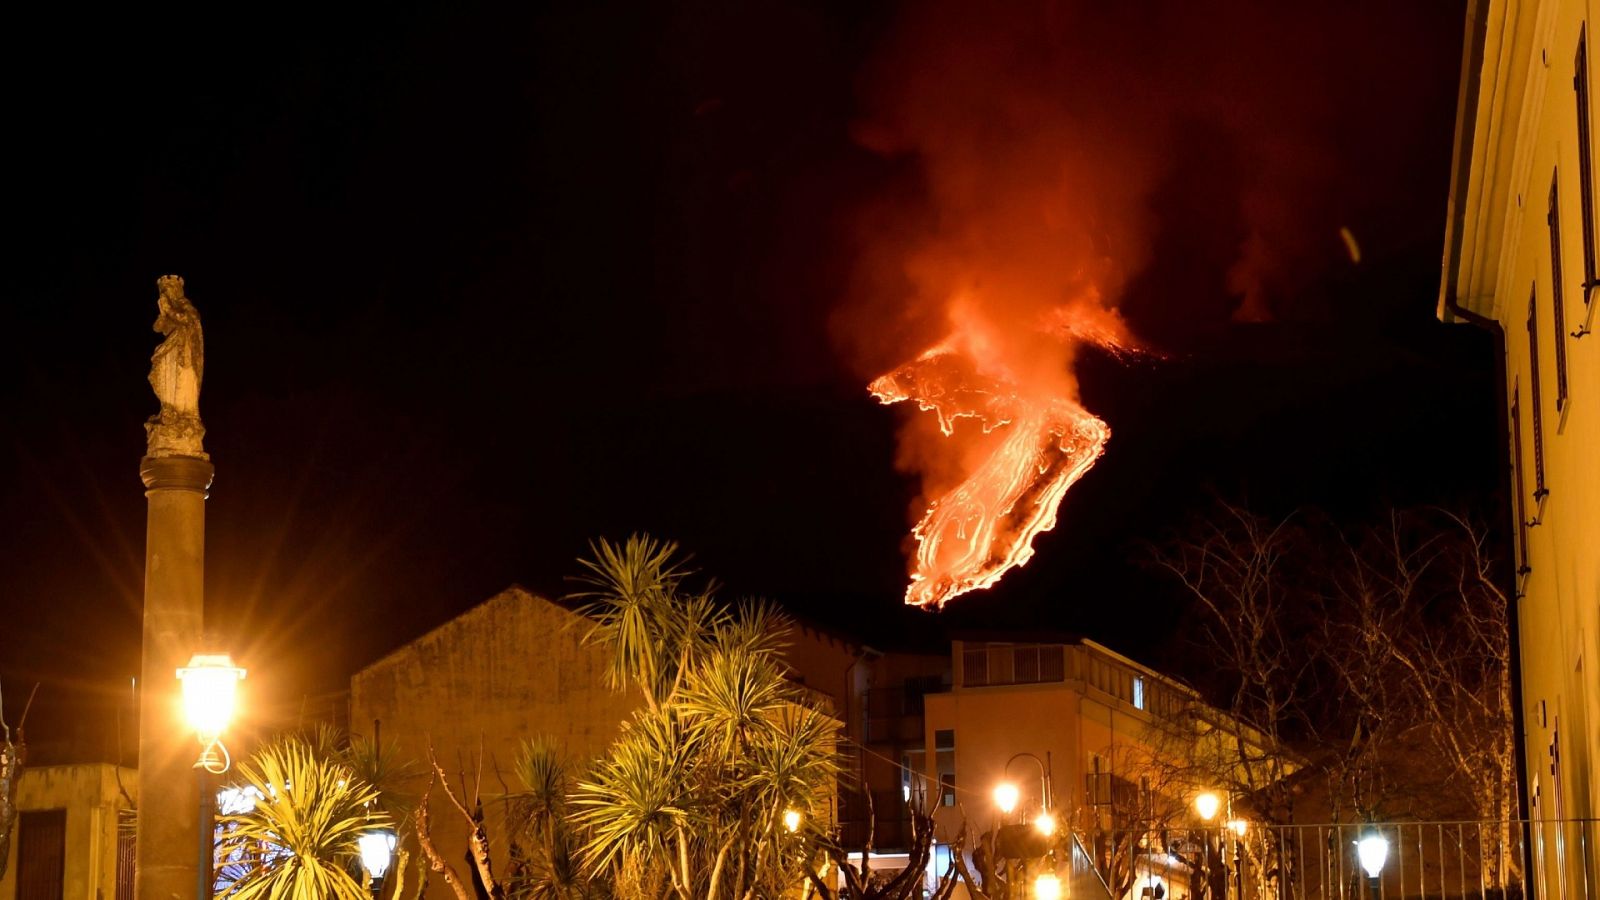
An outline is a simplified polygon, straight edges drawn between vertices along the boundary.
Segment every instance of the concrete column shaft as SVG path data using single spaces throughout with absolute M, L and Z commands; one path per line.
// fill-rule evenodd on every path
M 148 502 L 139 731 L 138 804 L 135 900 L 177 900 L 195 895 L 198 870 L 197 780 L 192 768 L 201 750 L 182 715 L 180 686 L 175 673 L 202 647 L 205 502 L 214 471 L 208 460 L 189 457 L 146 458 L 140 464 Z

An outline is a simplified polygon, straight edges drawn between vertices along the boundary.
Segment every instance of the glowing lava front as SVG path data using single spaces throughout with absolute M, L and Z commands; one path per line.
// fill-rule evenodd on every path
M 958 419 L 973 418 L 985 433 L 998 432 L 999 442 L 961 483 L 933 501 L 913 532 L 918 544 L 905 602 L 938 609 L 958 595 L 995 584 L 1009 568 L 1025 564 L 1033 556 L 1035 536 L 1056 526 L 1058 507 L 1065 493 L 1098 460 L 1111 433 L 1107 425 L 1069 397 L 1028 392 L 1010 378 L 981 372 L 969 354 L 943 344 L 872 382 L 868 389 L 885 405 L 908 400 L 937 415 L 942 433 L 950 437 Z

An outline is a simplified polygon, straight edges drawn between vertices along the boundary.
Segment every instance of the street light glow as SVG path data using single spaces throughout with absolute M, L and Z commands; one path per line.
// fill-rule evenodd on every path
M 181 680 L 185 712 L 188 723 L 205 744 L 213 743 L 227 728 L 233 715 L 238 682 L 244 678 L 245 670 L 234 665 L 229 654 L 194 654 L 187 667 L 177 669 L 177 677 Z
M 1372 830 L 1356 842 L 1358 858 L 1362 867 L 1372 879 L 1378 877 L 1386 861 L 1389 849 L 1389 841 L 1380 833 Z
M 996 804 L 1002 812 L 1009 813 L 1014 810 L 1019 800 L 1019 791 L 1015 784 L 1008 782 L 1001 782 L 994 790 L 994 799 Z
M 363 866 L 373 880 L 382 878 L 389 868 L 396 839 L 394 832 L 384 830 L 373 830 L 361 834 L 358 839 L 358 847 Z
M 1037 877 L 1034 883 L 1034 894 L 1035 900 L 1060 900 L 1062 893 L 1061 885 L 1057 876 L 1052 873 L 1043 873 Z
M 1220 808 L 1221 802 L 1217 794 L 1208 791 L 1195 796 L 1194 805 L 1202 820 L 1209 822 L 1214 819 Z
M 1035 819 L 1033 823 L 1038 831 L 1047 837 L 1051 836 L 1055 833 L 1057 826 L 1057 822 L 1055 816 L 1047 811 L 1042 811 Z
M 1241 818 L 1229 820 L 1226 824 L 1227 828 L 1233 831 L 1239 837 L 1244 837 L 1248 830 L 1248 821 Z
M 789 832 L 794 833 L 798 831 L 803 817 L 799 811 L 792 809 L 787 809 L 783 814 L 783 822 L 784 826 Z

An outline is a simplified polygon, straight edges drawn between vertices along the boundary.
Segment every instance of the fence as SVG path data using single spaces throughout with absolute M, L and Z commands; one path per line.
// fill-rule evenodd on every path
M 1277 826 L 1239 825 L 1240 832 L 1224 827 L 1199 830 L 1169 829 L 1138 834 L 1127 832 L 1090 832 L 1082 839 L 1096 866 L 1120 898 L 1180 900 L 1481 900 L 1532 900 L 1536 897 L 1590 898 L 1600 895 L 1600 884 L 1595 883 L 1595 843 L 1600 834 L 1600 819 L 1551 821 L 1388 823 Z M 1379 873 L 1371 878 L 1363 865 L 1363 850 Z M 1547 890 L 1535 891 L 1535 882 L 1544 882 Z M 1376 839 L 1363 848 L 1362 840 Z

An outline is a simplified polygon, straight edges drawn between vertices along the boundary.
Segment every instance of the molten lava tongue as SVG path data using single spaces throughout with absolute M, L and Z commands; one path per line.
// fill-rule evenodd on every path
M 1014 385 L 980 376 L 958 353 L 930 353 L 874 381 L 869 388 L 885 404 L 911 400 L 939 416 L 942 432 L 950 436 L 956 419 L 976 418 L 985 431 L 999 431 L 1002 440 L 957 486 L 933 501 L 913 532 L 919 544 L 906 596 L 907 604 L 938 608 L 963 593 L 993 585 L 1012 567 L 1025 564 L 1033 554 L 1033 538 L 1056 525 L 1057 509 L 1067 489 L 1097 461 L 1110 434 L 1107 425 L 1068 397 L 1029 398 Z

